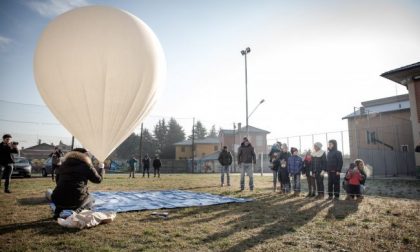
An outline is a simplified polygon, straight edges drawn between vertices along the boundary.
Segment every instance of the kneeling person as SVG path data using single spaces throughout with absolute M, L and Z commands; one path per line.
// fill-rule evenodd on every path
M 61 211 L 65 209 L 80 211 L 84 209 L 89 209 L 93 206 L 94 200 L 89 194 L 87 185 L 88 181 L 95 183 L 101 183 L 104 175 L 103 163 L 98 172 L 94 167 L 86 149 L 77 148 L 66 154 L 64 158 L 64 161 L 61 166 L 59 172 L 59 177 L 56 188 L 54 190 L 51 196 L 52 200 L 56 207 L 54 218 L 58 218 Z

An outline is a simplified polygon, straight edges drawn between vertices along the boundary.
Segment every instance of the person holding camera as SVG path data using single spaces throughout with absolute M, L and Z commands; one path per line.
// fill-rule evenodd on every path
M 18 148 L 17 149 L 18 143 L 16 142 L 12 142 L 12 136 L 9 134 L 5 134 L 3 137 L 3 142 L 0 143 L 0 183 L 2 178 L 6 179 L 5 180 L 5 185 L 4 192 L 7 193 L 12 193 L 9 189 L 11 176 L 13 171 L 14 157 L 13 153 L 14 154 L 18 154 L 19 153 Z
M 48 156 L 52 158 L 52 173 L 51 171 L 52 177 L 52 181 L 54 181 L 54 176 L 61 164 L 61 159 L 64 155 L 62 151 L 56 146 L 54 149 L 54 151 Z M 56 175 L 58 181 L 58 174 L 57 176 Z

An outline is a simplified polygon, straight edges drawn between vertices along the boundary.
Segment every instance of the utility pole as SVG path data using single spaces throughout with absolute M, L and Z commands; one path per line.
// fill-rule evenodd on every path
M 74 139 L 75 141 L 74 136 L 72 136 L 71 146 L 71 150 L 75 149 L 74 148 Z
M 192 153 L 192 173 L 194 173 L 194 169 L 195 155 L 195 117 L 193 117 L 193 121 L 192 136 L 192 147 L 191 145 L 192 151 L 191 151 Z
M 139 165 L 139 173 L 141 169 L 141 166 L 142 155 L 143 141 L 143 123 L 141 123 L 140 139 L 139 152 L 139 156 L 140 154 L 138 163 Z M 133 175 L 134 177 L 134 174 Z
M 236 165 L 235 158 L 236 154 L 235 150 L 236 140 L 236 132 L 235 134 L 236 129 L 236 125 L 237 124 L 233 123 L 233 149 L 232 147 L 233 153 L 233 171 L 236 172 Z
M 249 132 L 248 117 L 248 96 L 247 79 L 247 54 L 251 51 L 249 47 L 245 48 L 247 49 L 241 51 L 241 54 L 244 56 L 245 60 L 245 81 L 246 99 L 246 134 L 248 138 L 249 136 Z

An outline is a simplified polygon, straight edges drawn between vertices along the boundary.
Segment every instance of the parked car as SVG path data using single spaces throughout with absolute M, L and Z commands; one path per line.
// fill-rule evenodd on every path
M 12 176 L 18 176 L 27 177 L 31 177 L 32 170 L 32 166 L 28 159 L 27 159 L 24 157 L 16 157 L 13 171 Z
M 42 167 L 41 173 L 43 177 L 47 177 L 49 175 L 47 174 L 52 174 L 52 159 L 50 156 L 45 162 L 43 168 Z

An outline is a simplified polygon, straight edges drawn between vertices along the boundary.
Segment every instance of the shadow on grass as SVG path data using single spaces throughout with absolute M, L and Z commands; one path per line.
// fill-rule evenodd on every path
M 51 218 L 45 218 L 47 219 L 43 219 L 35 221 L 22 223 L 18 223 L 0 226 L 0 235 L 11 233 L 18 231 L 22 231 L 30 229 L 38 233 L 38 234 L 53 235 L 69 233 L 76 233 L 80 231 L 79 229 L 70 229 L 62 227 L 55 221 Z
M 333 201 L 333 206 L 329 208 L 327 214 L 325 218 L 327 220 L 343 220 L 348 216 L 353 213 L 357 212 L 358 208 L 358 206 L 360 202 L 352 200 L 353 201 L 346 200 L 344 201 L 338 201 L 340 202 Z
M 294 198 L 288 195 L 283 195 L 279 197 L 265 197 L 249 204 L 247 208 L 236 208 L 220 214 L 217 218 L 223 218 L 223 215 L 235 214 L 241 216 L 226 224 L 230 225 L 230 228 L 214 234 L 203 240 L 204 243 L 212 243 L 233 235 L 238 232 L 256 229 L 261 229 L 256 235 L 246 238 L 224 251 L 244 251 L 268 240 L 294 232 L 300 227 L 311 221 L 320 211 L 330 206 L 331 202 L 327 201 L 319 201 L 309 206 L 306 205 L 313 200 L 302 198 Z
M 17 200 L 20 205 L 44 205 L 50 202 L 44 197 L 32 197 L 30 198 L 25 198 L 19 199 Z

